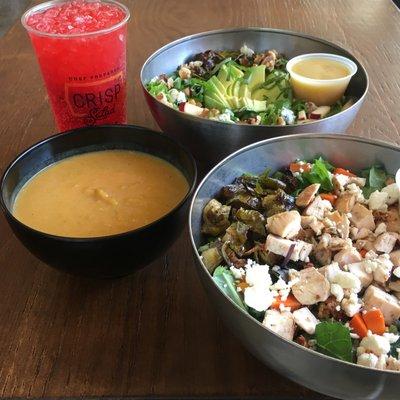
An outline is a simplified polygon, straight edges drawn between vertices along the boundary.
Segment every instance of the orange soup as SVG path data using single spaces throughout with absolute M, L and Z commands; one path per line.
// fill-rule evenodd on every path
M 105 150 L 71 157 L 52 165 L 41 171 L 29 180 L 19 192 L 14 205 L 13 213 L 16 218 L 25 224 L 37 230 L 51 234 L 68 237 L 93 237 L 117 234 L 138 228 L 153 222 L 169 212 L 182 200 L 189 190 L 188 182 L 178 169 L 164 160 L 145 153 L 122 150 Z

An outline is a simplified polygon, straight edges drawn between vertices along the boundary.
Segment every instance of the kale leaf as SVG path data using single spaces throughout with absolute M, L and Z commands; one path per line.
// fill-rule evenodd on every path
M 329 356 L 342 360 L 352 362 L 352 344 L 349 329 L 340 323 L 336 322 L 321 322 L 316 326 L 315 335 L 316 342 L 318 351 Z

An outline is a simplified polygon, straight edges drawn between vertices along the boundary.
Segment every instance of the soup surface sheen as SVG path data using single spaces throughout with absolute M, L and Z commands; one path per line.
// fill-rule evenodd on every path
M 322 80 L 326 80 L 342 78 L 348 76 L 350 72 L 346 65 L 345 65 L 340 62 L 323 58 L 312 58 L 301 60 L 292 66 L 292 71 L 304 77 L 314 79 Z
M 159 158 L 143 153 L 124 150 L 106 150 L 79 155 L 68 158 L 50 166 L 37 174 L 28 181 L 20 191 L 15 201 L 13 213 L 16 218 L 25 224 L 37 230 L 55 235 L 70 237 L 96 237 L 120 233 L 141 227 L 158 219 L 169 212 L 184 198 L 189 188 L 187 181 L 181 172 L 169 163 Z

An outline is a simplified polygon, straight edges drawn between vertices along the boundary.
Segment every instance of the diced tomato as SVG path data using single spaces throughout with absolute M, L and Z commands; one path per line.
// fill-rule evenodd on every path
M 334 174 L 338 174 L 345 175 L 351 177 L 355 177 L 357 176 L 350 171 L 346 169 L 342 168 L 335 168 L 333 172 Z
M 297 163 L 291 163 L 289 167 L 289 168 L 292 173 L 299 172 L 308 172 L 310 171 L 312 167 L 311 164 L 307 163 L 299 162 L 295 162 Z
M 331 193 L 321 193 L 320 196 L 323 200 L 328 200 L 333 206 L 337 198 L 337 196 Z

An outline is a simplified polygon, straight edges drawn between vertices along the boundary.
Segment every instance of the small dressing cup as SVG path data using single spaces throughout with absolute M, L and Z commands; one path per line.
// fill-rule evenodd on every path
M 345 57 L 333 54 L 321 53 L 312 53 L 298 56 L 290 59 L 286 66 L 291 78 L 291 84 L 296 98 L 299 99 L 312 102 L 319 106 L 326 106 L 331 105 L 341 99 L 345 92 L 352 77 L 357 71 L 357 65 L 352 61 Z M 333 79 L 316 79 L 303 76 L 298 73 L 293 71 L 294 66 L 302 60 L 321 59 L 329 60 L 340 63 L 348 69 L 348 75 Z

